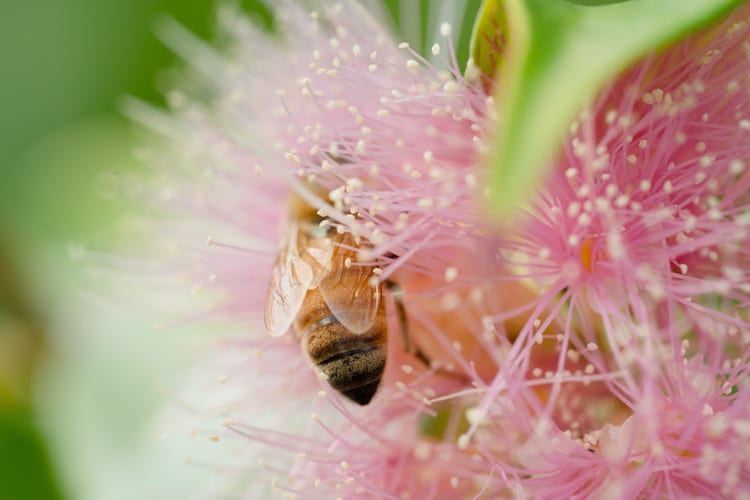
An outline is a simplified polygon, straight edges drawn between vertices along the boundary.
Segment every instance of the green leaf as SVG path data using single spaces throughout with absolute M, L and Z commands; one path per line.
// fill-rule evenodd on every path
M 485 76 L 494 77 L 499 65 L 505 41 L 504 36 L 508 31 L 507 18 L 501 1 L 484 0 L 475 21 L 471 39 L 471 55 L 475 65 Z
M 489 157 L 490 179 L 490 203 L 498 218 L 506 218 L 538 182 L 556 151 L 571 120 L 609 78 L 648 53 L 663 47 L 729 13 L 741 0 L 636 0 L 593 6 L 563 0 L 486 0 L 476 21 L 471 54 L 481 70 L 489 75 L 497 74 L 499 93 L 496 98 L 500 123 L 495 133 Z M 507 44 L 503 49 L 501 69 L 497 71 L 498 57 L 491 58 L 486 52 L 494 49 L 489 41 L 499 39 L 498 28 L 509 26 L 503 35 Z
M 0 467 L 3 479 L 0 488 L 0 497 L 8 499 L 39 500 L 55 500 L 63 498 L 49 460 L 48 451 L 33 421 L 33 417 L 28 409 L 5 407 L 0 406 Z

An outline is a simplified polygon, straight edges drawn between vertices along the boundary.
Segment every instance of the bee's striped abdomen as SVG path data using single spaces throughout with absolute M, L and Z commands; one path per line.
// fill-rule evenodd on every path
M 302 308 L 298 314 L 295 325 L 303 346 L 308 353 L 312 361 L 325 375 L 333 388 L 360 405 L 368 404 L 376 392 L 385 369 L 387 352 L 386 320 L 384 312 L 378 316 L 369 330 L 360 334 L 351 333 L 335 316 L 326 305 L 317 289 L 309 291 Z

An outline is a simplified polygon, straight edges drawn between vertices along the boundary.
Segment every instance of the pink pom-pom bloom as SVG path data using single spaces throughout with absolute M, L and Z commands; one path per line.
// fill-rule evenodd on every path
M 750 194 L 750 43 L 749 8 L 741 8 L 722 24 L 639 63 L 613 81 L 573 123 L 562 153 L 512 226 L 498 231 L 487 218 L 481 202 L 485 181 L 480 161 L 495 121 L 494 106 L 472 65 L 462 77 L 449 42 L 434 46 L 431 62 L 400 44 L 361 6 L 323 2 L 313 14 L 285 2 L 277 12 L 277 35 L 267 35 L 229 10 L 219 17 L 233 42 L 226 52 L 215 51 L 173 27 L 167 34 L 198 73 L 203 102 L 177 90 L 171 94 L 171 112 L 137 109 L 138 117 L 172 142 L 152 159 L 160 168 L 158 207 L 170 213 L 157 221 L 159 239 L 178 249 L 171 263 L 202 289 L 194 313 L 210 338 L 220 338 L 220 328 L 240 334 L 222 343 L 221 382 L 237 387 L 232 404 L 222 406 L 228 439 L 245 452 L 232 475 L 273 491 L 317 498 L 538 498 L 735 497 L 750 490 L 750 394 L 746 381 L 750 352 Z M 293 331 L 279 339 L 268 336 L 262 323 L 266 295 L 292 192 L 301 193 L 341 231 L 353 233 L 373 245 L 358 265 L 378 266 L 380 277 L 401 285 L 411 338 L 430 361 L 429 367 L 405 350 L 393 298 L 386 292 L 390 336 L 387 368 L 377 395 L 366 408 L 350 404 L 317 376 Z

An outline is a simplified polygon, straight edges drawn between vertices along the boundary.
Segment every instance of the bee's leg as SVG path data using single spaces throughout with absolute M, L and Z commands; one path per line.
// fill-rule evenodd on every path
M 429 359 L 425 354 L 412 340 L 409 333 L 408 321 L 403 301 L 403 289 L 396 283 L 387 279 L 384 284 L 391 294 L 395 303 L 400 330 L 404 346 L 407 352 L 411 354 L 429 368 L 431 364 Z
M 458 380 L 462 382 L 469 382 L 465 376 L 450 370 L 440 367 L 435 367 L 430 359 L 411 338 L 409 334 L 408 321 L 403 301 L 403 289 L 396 283 L 387 279 L 383 283 L 392 295 L 395 303 L 403 343 L 406 350 L 428 368 L 435 368 L 438 373 Z

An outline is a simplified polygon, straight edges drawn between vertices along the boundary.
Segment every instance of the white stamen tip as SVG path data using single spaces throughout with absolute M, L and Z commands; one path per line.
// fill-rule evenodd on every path
M 467 434 L 462 434 L 458 439 L 457 444 L 458 448 L 463 450 L 467 449 L 470 441 L 470 436 Z
M 457 268 L 455 267 L 449 267 L 445 269 L 445 272 L 444 277 L 446 282 L 452 282 L 457 278 L 459 273 Z

